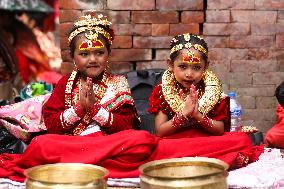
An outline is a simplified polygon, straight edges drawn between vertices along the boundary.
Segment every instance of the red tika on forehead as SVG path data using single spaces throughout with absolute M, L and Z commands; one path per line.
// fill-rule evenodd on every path
M 187 55 L 183 54 L 183 62 L 190 64 L 199 64 L 200 62 L 200 58 L 193 55 Z
M 93 49 L 93 48 L 95 49 L 104 47 L 104 45 L 100 40 L 94 41 L 86 40 L 88 41 L 83 41 L 79 46 L 79 50 Z

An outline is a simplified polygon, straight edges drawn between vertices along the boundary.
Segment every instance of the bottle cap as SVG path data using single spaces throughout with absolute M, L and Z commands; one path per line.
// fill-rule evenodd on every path
M 234 92 L 229 92 L 228 95 L 230 98 L 235 98 L 236 97 L 236 93 Z

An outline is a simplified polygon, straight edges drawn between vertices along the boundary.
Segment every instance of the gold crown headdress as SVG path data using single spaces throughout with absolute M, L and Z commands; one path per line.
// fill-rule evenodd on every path
M 81 16 L 79 20 L 74 23 L 75 30 L 71 32 L 68 38 L 69 44 L 70 44 L 73 38 L 79 34 L 83 32 L 85 32 L 85 35 L 87 39 L 92 40 L 97 40 L 98 36 L 98 34 L 102 34 L 105 38 L 106 37 L 110 44 L 112 44 L 113 38 L 113 36 L 102 27 L 101 26 L 109 27 L 112 23 L 108 21 L 107 17 L 100 14 L 96 17 L 98 18 L 91 16 L 93 15 L 89 14 L 87 15 Z
M 184 48 L 190 49 L 192 47 L 197 50 L 201 52 L 207 56 L 208 56 L 208 53 L 206 49 L 201 45 L 197 44 L 193 44 L 189 42 L 190 40 L 190 36 L 192 36 L 188 33 L 180 35 L 179 35 L 176 37 L 172 39 L 171 43 L 177 43 L 178 41 L 177 37 L 183 36 L 184 40 L 185 38 L 186 43 L 184 44 L 181 43 L 177 44 L 171 48 L 170 54 L 171 54 Z M 194 36 L 200 39 L 204 39 L 199 36 Z

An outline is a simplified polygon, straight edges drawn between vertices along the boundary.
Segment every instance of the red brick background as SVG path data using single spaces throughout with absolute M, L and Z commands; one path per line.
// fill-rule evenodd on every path
M 274 96 L 275 87 L 284 80 L 284 1 L 278 0 L 174 0 L 60 0 L 60 32 L 62 55 L 64 62 L 62 66 L 62 73 L 69 73 L 72 69 L 72 61 L 69 55 L 66 34 L 72 23 L 80 14 L 83 10 L 90 9 L 100 10 L 110 16 L 116 36 L 111 55 L 111 70 L 117 73 L 128 71 L 135 69 L 166 68 L 166 62 L 169 52 L 169 43 L 173 35 L 188 32 L 203 35 L 208 43 L 210 66 L 215 71 L 222 81 L 225 92 L 236 91 L 244 110 L 244 121 L 246 125 L 252 123 L 265 133 L 275 122 L 275 109 L 277 102 Z

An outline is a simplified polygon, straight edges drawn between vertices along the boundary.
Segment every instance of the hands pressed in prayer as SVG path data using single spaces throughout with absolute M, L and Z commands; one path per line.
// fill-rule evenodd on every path
M 80 97 L 80 104 L 82 108 L 86 111 L 90 109 L 95 104 L 96 100 L 94 94 L 93 87 L 92 78 L 90 78 L 88 77 L 86 81 L 85 85 L 82 85 Z
M 196 88 L 194 84 L 192 84 L 190 90 L 190 95 L 189 93 L 185 99 L 185 105 L 182 111 L 182 114 L 187 117 L 195 117 L 198 112 L 198 96 Z

